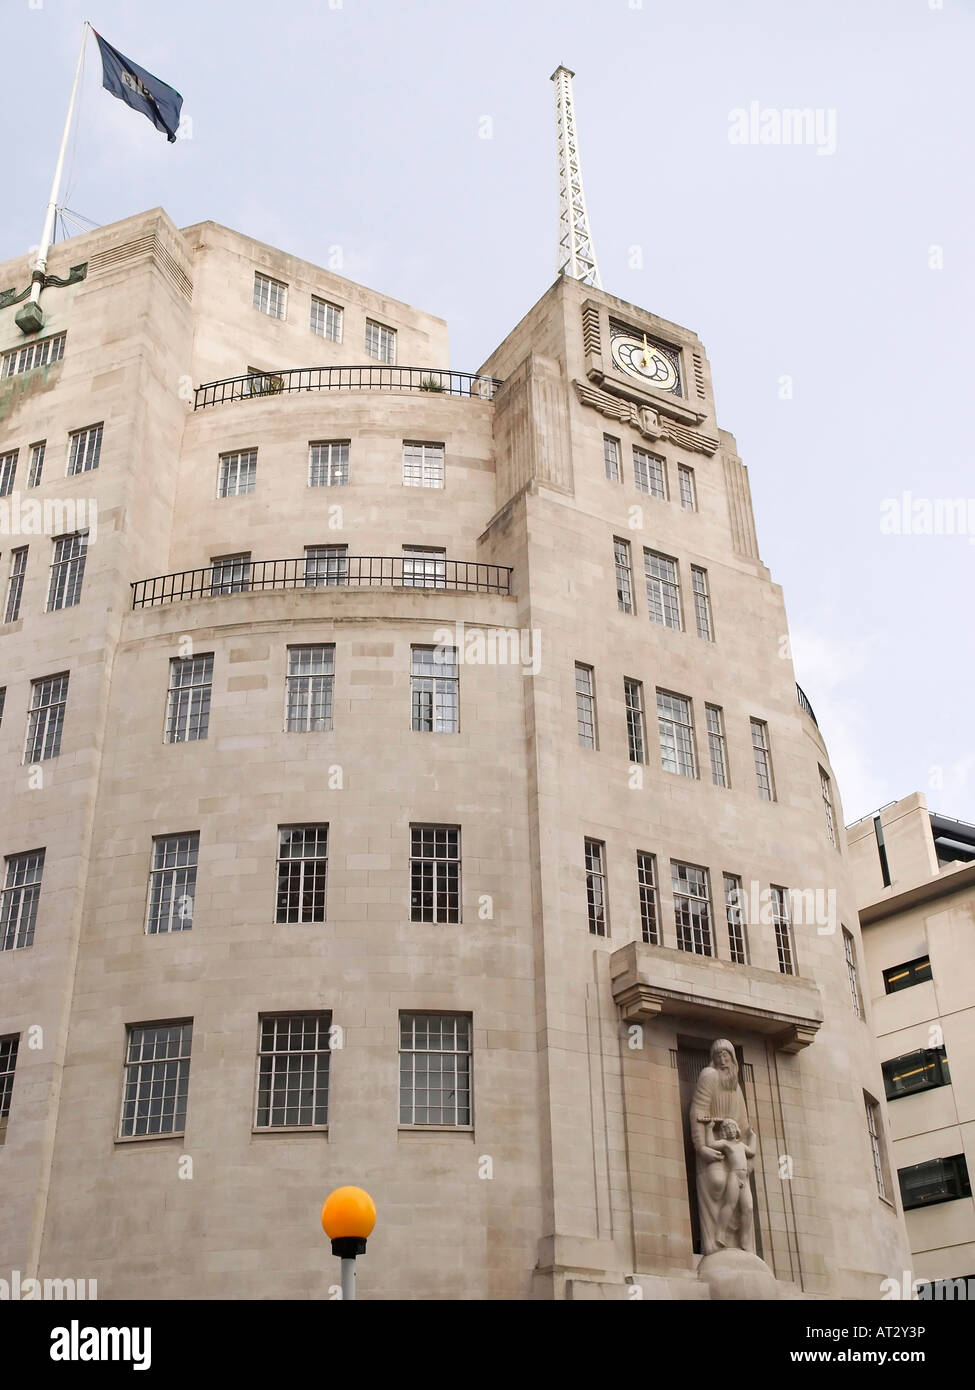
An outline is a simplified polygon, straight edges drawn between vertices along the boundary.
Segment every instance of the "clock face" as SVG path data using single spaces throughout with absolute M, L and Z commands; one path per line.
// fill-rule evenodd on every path
M 679 357 L 676 350 L 669 349 L 626 330 L 613 330 L 611 348 L 613 361 L 622 372 L 651 384 L 658 389 L 676 394 L 681 394 Z

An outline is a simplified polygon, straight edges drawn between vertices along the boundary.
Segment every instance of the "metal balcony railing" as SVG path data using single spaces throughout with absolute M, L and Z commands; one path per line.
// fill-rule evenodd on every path
M 812 719 L 818 728 L 818 721 L 812 706 L 805 693 L 797 682 L 796 686 L 798 702 L 800 706 Z
M 257 560 L 237 556 L 200 568 L 132 582 L 133 609 L 186 600 L 265 590 L 346 587 L 383 587 L 448 590 L 506 595 L 511 593 L 511 569 L 505 566 L 440 558 L 399 556 L 387 557 L 338 555 L 325 552 L 291 559 Z
M 237 401 L 283 394 L 326 390 L 353 391 L 425 392 L 433 395 L 492 400 L 502 382 L 494 378 L 447 370 L 377 364 L 305 368 L 244 375 L 208 383 L 195 388 L 194 409 Z

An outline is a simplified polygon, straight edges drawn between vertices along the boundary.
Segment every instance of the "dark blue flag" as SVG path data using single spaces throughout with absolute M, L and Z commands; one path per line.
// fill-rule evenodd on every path
M 166 134 L 170 142 L 175 142 L 183 97 L 172 88 L 130 60 L 106 42 L 97 32 L 93 31 L 98 42 L 103 64 L 103 86 L 119 99 L 147 116 L 158 129 Z

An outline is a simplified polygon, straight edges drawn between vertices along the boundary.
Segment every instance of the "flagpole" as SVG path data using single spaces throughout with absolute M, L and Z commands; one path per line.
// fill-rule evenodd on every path
M 32 282 L 28 305 L 33 304 L 39 306 L 32 314 L 27 305 L 17 319 L 24 315 L 27 321 L 37 324 L 33 329 L 27 327 L 23 331 L 37 331 L 43 324 L 43 313 L 39 307 L 40 297 L 43 288 L 49 252 L 54 236 L 57 204 L 71 127 L 74 116 L 88 32 L 91 27 L 86 19 L 83 24 L 83 33 L 64 127 L 38 252 L 32 272 Z

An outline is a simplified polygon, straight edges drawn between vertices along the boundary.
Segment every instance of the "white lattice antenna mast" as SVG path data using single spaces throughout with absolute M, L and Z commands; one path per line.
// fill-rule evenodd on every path
M 557 273 L 578 279 L 598 288 L 602 286 L 589 229 L 577 140 L 572 85 L 573 72 L 560 64 L 550 79 L 556 84 L 556 106 L 558 145 L 559 205 L 559 233 Z

